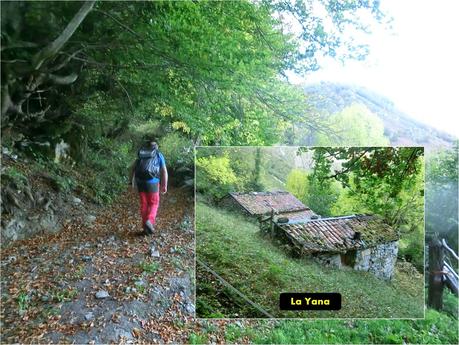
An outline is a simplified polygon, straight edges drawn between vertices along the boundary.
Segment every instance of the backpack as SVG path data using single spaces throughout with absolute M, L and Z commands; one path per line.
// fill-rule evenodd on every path
M 135 173 L 136 179 L 143 180 L 149 180 L 153 178 L 159 178 L 160 174 L 160 152 L 156 149 L 141 148 L 138 152 L 138 157 L 137 162 L 135 168 Z

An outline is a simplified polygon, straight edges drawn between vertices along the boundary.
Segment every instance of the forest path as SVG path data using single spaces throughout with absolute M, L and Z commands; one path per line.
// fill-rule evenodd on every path
M 174 188 L 161 198 L 155 234 L 151 236 L 141 236 L 138 200 L 137 194 L 127 192 L 109 207 L 102 210 L 96 217 L 74 218 L 57 234 L 49 234 L 18 242 L 2 251 L 1 269 L 2 307 L 1 313 L 2 343 L 22 342 L 31 343 L 78 343 L 171 342 L 186 342 L 183 325 L 188 324 L 194 314 L 194 202 L 192 197 L 180 190 Z

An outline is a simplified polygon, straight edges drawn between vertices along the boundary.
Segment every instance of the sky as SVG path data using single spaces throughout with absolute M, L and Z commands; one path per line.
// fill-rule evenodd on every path
M 311 73 L 303 79 L 296 76 L 289 78 L 294 83 L 313 83 L 321 81 L 328 81 L 353 84 L 369 88 L 387 97 L 395 103 L 396 107 L 410 116 L 424 123 L 459 137 L 459 21 L 457 17 L 459 13 L 459 0 L 381 0 L 381 9 L 393 18 L 393 30 L 388 30 L 380 26 L 375 27 L 372 34 L 368 37 L 370 52 L 365 61 L 347 61 L 343 64 L 330 58 L 322 59 L 321 70 Z

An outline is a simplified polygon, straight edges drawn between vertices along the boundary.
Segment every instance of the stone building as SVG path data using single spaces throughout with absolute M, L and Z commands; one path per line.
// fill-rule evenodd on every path
M 383 279 L 388 280 L 392 278 L 397 257 L 399 236 L 396 230 L 391 227 L 378 217 L 366 215 L 352 215 L 350 216 L 313 219 L 306 221 L 292 221 L 282 224 L 276 224 L 290 240 L 300 253 L 314 258 L 325 264 L 340 268 L 346 266 L 362 271 L 367 271 Z
M 322 218 L 287 191 L 271 192 L 231 193 L 221 200 L 220 206 L 239 211 L 248 216 L 257 218 L 261 222 L 271 221 L 271 231 L 276 235 L 286 237 L 289 241 L 301 255 L 312 257 L 324 264 L 340 268 L 346 266 L 362 271 L 368 271 L 381 278 L 388 280 L 392 278 L 397 257 L 399 236 L 396 230 L 391 227 L 380 218 L 376 216 L 364 215 L 354 215 L 339 217 Z

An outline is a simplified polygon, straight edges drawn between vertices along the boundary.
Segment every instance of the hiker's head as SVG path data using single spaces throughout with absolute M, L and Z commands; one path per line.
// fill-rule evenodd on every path
M 145 147 L 149 148 L 150 149 L 157 149 L 158 147 L 158 145 L 156 139 L 147 139 L 145 143 Z

